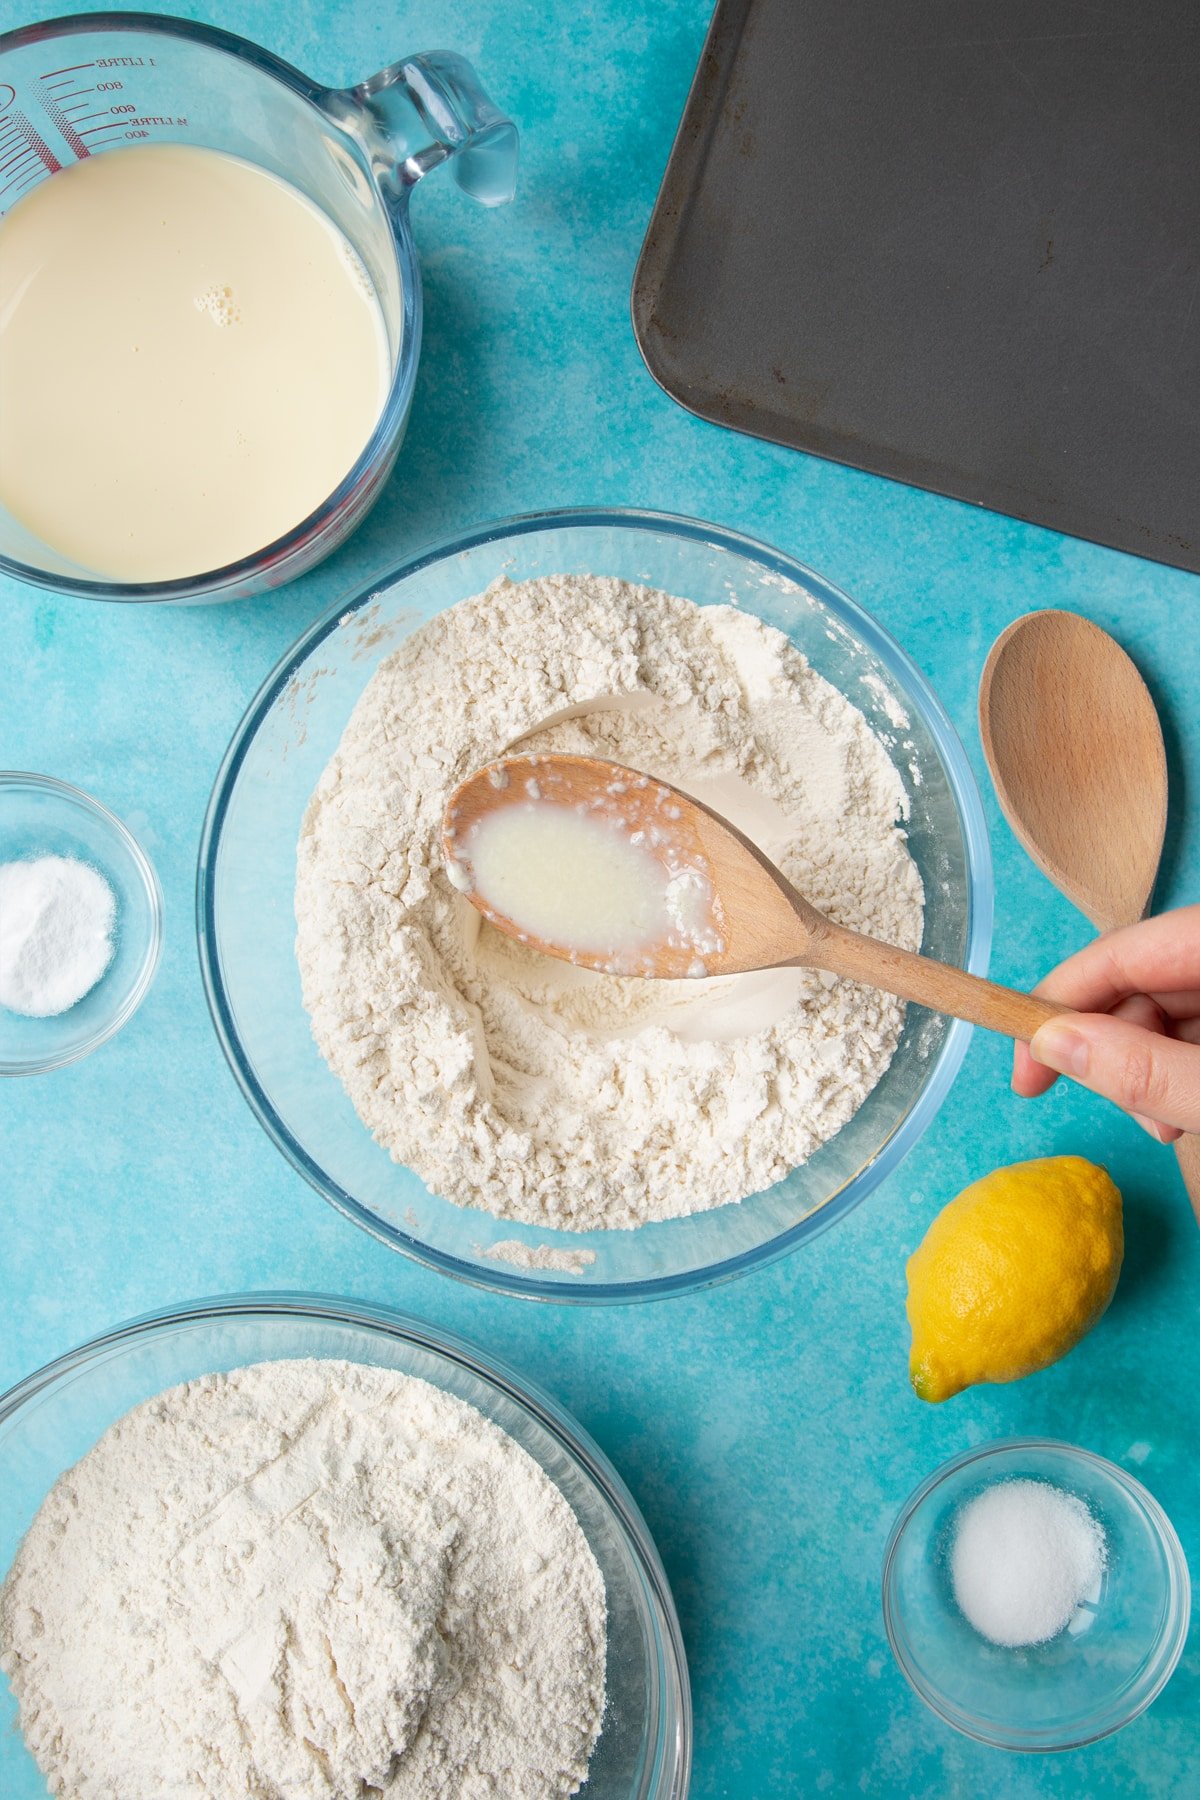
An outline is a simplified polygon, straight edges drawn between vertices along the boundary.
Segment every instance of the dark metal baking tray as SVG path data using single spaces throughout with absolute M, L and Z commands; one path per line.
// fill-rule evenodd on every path
M 1200 573 L 1200 8 L 1191 0 L 719 0 L 638 265 L 632 299 L 635 334 L 649 369 L 669 394 L 705 419 Z

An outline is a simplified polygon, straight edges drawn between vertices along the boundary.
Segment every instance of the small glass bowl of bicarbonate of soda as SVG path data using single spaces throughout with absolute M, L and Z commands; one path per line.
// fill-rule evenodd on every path
M 1126 1471 L 1086 1450 L 1050 1440 L 1001 1441 L 968 1452 L 943 1465 L 914 1492 L 897 1517 L 884 1555 L 883 1606 L 889 1640 L 902 1672 L 920 1698 L 947 1722 L 977 1740 L 1010 1750 L 1047 1751 L 1080 1747 L 1119 1730 L 1146 1709 L 1166 1685 L 1182 1654 L 1190 1615 L 1190 1583 L 1184 1554 L 1169 1519 L 1145 1487 Z
M 133 1015 L 149 988 L 158 963 L 162 934 L 162 900 L 158 881 L 147 855 L 127 827 L 103 805 L 79 789 L 45 775 L 0 771 L 0 1076 L 43 1073 L 81 1059 L 114 1035 Z

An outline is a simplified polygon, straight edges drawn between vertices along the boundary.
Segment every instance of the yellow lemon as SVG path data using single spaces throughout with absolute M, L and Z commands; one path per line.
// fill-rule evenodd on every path
M 912 1331 L 910 1378 L 919 1398 L 939 1402 L 978 1382 L 1010 1382 L 1051 1364 L 1069 1351 L 1101 1317 L 1115 1290 L 1123 1255 L 1122 1199 L 1106 1170 L 1078 1156 L 1061 1156 L 1001 1167 L 968 1187 L 941 1211 L 908 1263 L 908 1316 Z

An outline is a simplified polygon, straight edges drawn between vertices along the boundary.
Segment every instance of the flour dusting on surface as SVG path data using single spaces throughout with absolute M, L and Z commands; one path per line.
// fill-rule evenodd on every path
M 515 1239 L 498 1241 L 485 1248 L 479 1247 L 476 1253 L 487 1259 L 505 1263 L 518 1269 L 548 1271 L 575 1275 L 581 1275 L 596 1262 L 596 1252 L 585 1249 L 573 1249 L 546 1244 L 531 1245 Z
M 800 969 L 669 983 L 601 976 L 539 955 L 485 926 L 447 879 L 439 836 L 448 793 L 478 767 L 512 749 L 599 755 L 671 782 L 733 819 L 817 907 L 839 922 L 910 949 L 920 948 L 924 893 L 902 829 L 906 798 L 898 773 L 857 707 L 815 672 L 781 632 L 730 606 L 706 607 L 616 579 L 572 574 L 494 586 L 425 623 L 376 669 L 307 808 L 297 855 L 297 949 L 303 992 L 317 1043 L 376 1139 L 443 1198 L 526 1223 L 563 1229 L 626 1228 L 739 1200 L 772 1185 L 809 1157 L 852 1116 L 890 1063 L 903 1025 L 903 1003 L 875 991 Z

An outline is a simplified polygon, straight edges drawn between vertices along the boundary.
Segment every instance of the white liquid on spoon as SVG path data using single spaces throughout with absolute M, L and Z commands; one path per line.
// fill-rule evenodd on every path
M 351 246 L 331 221 L 295 189 L 248 162 L 185 144 L 107 151 L 45 179 L 0 220 L 0 502 L 38 539 L 98 576 L 147 583 L 207 572 L 254 553 L 293 529 L 329 496 L 356 461 L 379 416 L 390 380 L 390 361 L 379 303 Z
M 661 943 L 684 944 L 697 951 L 688 973 L 699 978 L 707 973 L 701 952 L 720 948 L 712 913 L 713 890 L 702 870 L 670 867 L 616 823 L 556 803 L 532 801 L 499 808 L 478 819 L 449 867 L 452 883 L 463 891 L 476 891 L 493 913 L 511 921 L 523 935 L 575 954 L 605 958 L 614 974 L 644 973 L 643 958 Z

